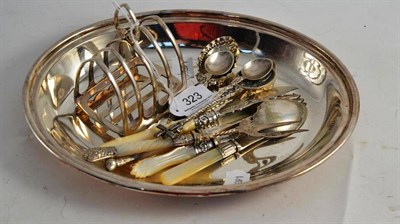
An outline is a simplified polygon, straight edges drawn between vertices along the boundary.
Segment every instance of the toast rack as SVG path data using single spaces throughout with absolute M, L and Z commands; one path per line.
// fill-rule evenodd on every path
M 78 69 L 75 82 L 74 97 L 77 106 L 76 113 L 79 118 L 97 134 L 106 140 L 112 139 L 115 135 L 124 136 L 142 130 L 151 124 L 158 121 L 167 110 L 168 100 L 185 88 L 187 84 L 186 71 L 181 51 L 171 31 L 161 18 L 155 15 L 150 15 L 138 20 L 127 4 L 120 4 L 115 11 L 113 20 L 117 33 L 116 38 L 109 42 L 106 47 L 95 52 L 92 57 L 82 62 Z M 172 44 L 180 69 L 180 75 L 172 74 L 170 65 L 165 54 L 159 45 L 157 33 L 145 24 L 149 21 L 157 23 Z M 163 65 L 157 65 L 150 60 L 143 47 L 154 49 Z M 120 21 L 126 19 L 129 25 L 122 26 Z M 121 11 L 125 17 L 119 17 Z

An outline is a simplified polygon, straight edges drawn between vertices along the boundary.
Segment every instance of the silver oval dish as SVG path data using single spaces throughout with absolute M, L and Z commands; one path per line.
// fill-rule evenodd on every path
M 62 161 L 89 175 L 110 183 L 130 189 L 150 193 L 183 196 L 215 196 L 250 191 L 300 175 L 317 166 L 330 156 L 347 140 L 355 126 L 359 112 L 359 96 L 355 83 L 346 67 L 328 50 L 313 40 L 295 31 L 272 22 L 248 16 L 222 12 L 173 10 L 166 11 L 139 13 L 138 18 L 152 14 L 158 15 L 169 25 L 181 47 L 185 59 L 195 59 L 207 42 L 219 36 L 226 35 L 232 36 L 240 45 L 241 53 L 237 68 L 242 66 L 247 61 L 257 58 L 268 57 L 276 62 L 276 85 L 292 85 L 298 88 L 295 92 L 301 95 L 307 103 L 309 117 L 302 128 L 311 130 L 297 135 L 294 139 L 278 144 L 259 147 L 241 158 L 213 171 L 213 178 L 204 182 L 183 183 L 175 186 L 165 186 L 150 179 L 136 179 L 123 169 L 116 172 L 107 172 L 102 165 L 87 163 L 82 157 L 85 148 L 97 146 L 104 141 L 90 131 L 85 125 L 73 116 L 75 107 L 73 96 L 75 75 L 79 65 L 97 50 L 102 48 L 117 35 L 112 20 L 105 20 L 81 29 L 61 40 L 42 55 L 33 67 L 26 80 L 23 93 L 26 118 L 35 135 L 50 152 Z M 234 170 L 242 170 L 250 174 L 250 181 L 237 184 L 224 185 L 225 174 Z M 158 37 L 168 54 L 170 45 L 166 42 L 161 42 L 165 39 L 160 32 Z M 157 27 L 149 24 L 152 29 L 157 31 Z

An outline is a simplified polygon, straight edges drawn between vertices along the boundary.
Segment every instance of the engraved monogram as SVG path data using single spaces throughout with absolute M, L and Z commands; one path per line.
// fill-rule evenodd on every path
M 300 73 L 304 76 L 308 77 L 309 80 L 313 83 L 317 85 L 319 85 L 323 83 L 326 77 L 327 71 L 323 65 L 316 59 L 311 55 L 307 53 L 304 53 L 304 60 L 299 69 Z

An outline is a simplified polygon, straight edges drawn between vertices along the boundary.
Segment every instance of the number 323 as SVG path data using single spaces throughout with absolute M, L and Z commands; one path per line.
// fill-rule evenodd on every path
M 185 98 L 182 99 L 182 103 L 183 102 L 187 105 L 191 105 L 191 104 L 196 102 L 200 99 L 202 99 L 202 95 L 197 92 L 192 93 L 194 94 L 189 95 Z

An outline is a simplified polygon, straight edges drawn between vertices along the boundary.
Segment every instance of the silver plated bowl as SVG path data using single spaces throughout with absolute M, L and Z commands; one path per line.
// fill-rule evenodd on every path
M 291 85 L 298 88 L 295 92 L 302 95 L 306 102 L 309 115 L 303 127 L 310 131 L 299 134 L 289 141 L 258 148 L 242 158 L 211 171 L 212 179 L 207 174 L 208 181 L 188 182 L 174 186 L 165 186 L 152 179 L 135 179 L 123 168 L 116 172 L 109 172 L 104 169 L 103 164 L 94 164 L 84 161 L 82 154 L 87 147 L 97 146 L 104 141 L 73 116 L 75 109 L 73 95 L 76 72 L 80 64 L 91 56 L 94 51 L 102 48 L 117 35 L 112 20 L 105 20 L 81 29 L 69 35 L 57 43 L 43 54 L 30 71 L 25 83 L 23 94 L 27 121 L 37 137 L 50 152 L 60 160 L 85 173 L 102 180 L 128 189 L 150 193 L 184 196 L 215 196 L 250 191 L 300 175 L 319 165 L 337 150 L 347 140 L 355 126 L 359 112 L 359 96 L 355 83 L 346 67 L 328 50 L 313 40 L 293 30 L 272 22 L 248 16 L 222 12 L 172 10 L 153 12 L 139 13 L 138 18 L 152 14 L 158 15 L 167 23 L 181 47 L 184 57 L 189 61 L 195 61 L 201 50 L 209 41 L 223 35 L 232 36 L 239 44 L 241 51 L 238 68 L 247 61 L 255 58 L 266 57 L 273 59 L 276 63 L 276 85 Z M 233 170 L 242 170 L 250 174 L 250 181 L 236 184 L 223 185 L 225 174 Z M 167 38 L 160 32 L 158 38 L 161 47 L 172 57 L 173 51 Z M 149 24 L 156 33 L 158 26 Z M 147 49 L 151 55 L 151 45 Z

